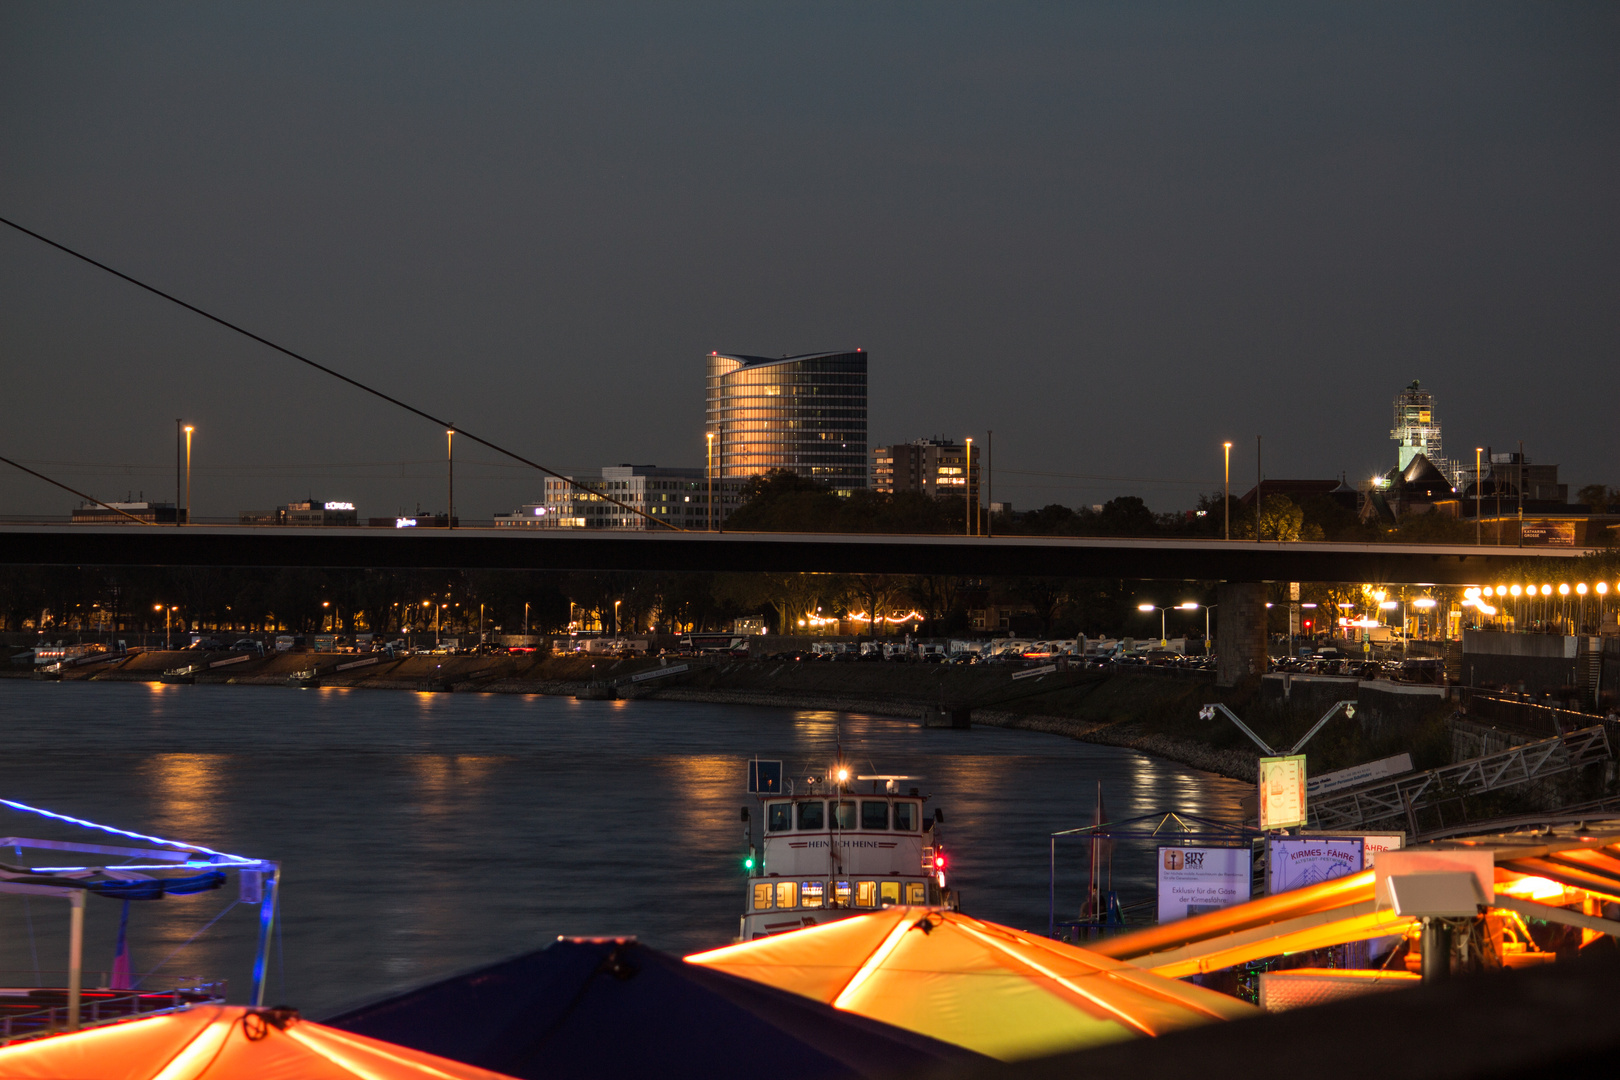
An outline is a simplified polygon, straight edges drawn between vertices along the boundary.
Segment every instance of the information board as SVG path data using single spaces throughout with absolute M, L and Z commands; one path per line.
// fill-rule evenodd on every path
M 1364 863 L 1364 841 L 1358 837 L 1333 836 L 1310 838 L 1272 838 L 1267 840 L 1268 890 L 1272 895 L 1360 872 Z
M 1259 759 L 1259 825 L 1262 832 L 1302 826 L 1306 823 L 1306 757 L 1301 755 L 1263 757 Z
M 1251 849 L 1227 847 L 1189 847 L 1176 846 L 1158 848 L 1158 919 L 1163 924 L 1248 901 L 1251 897 Z

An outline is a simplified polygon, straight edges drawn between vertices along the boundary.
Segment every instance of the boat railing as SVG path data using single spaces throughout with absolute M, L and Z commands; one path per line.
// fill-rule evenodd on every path
M 89 1027 L 176 1011 L 196 1005 L 222 1003 L 225 999 L 225 982 L 193 978 L 167 978 L 158 986 L 127 990 L 87 989 L 81 992 L 80 1028 Z M 69 990 L 64 986 L 19 985 L 12 977 L 23 973 L 0 972 L 0 1045 L 66 1031 L 70 1023 Z M 37 981 L 57 972 L 26 973 L 31 981 Z

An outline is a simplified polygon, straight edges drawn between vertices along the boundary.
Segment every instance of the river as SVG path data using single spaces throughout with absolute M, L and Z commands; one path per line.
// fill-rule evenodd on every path
M 315 1015 L 573 935 L 633 934 L 659 948 L 684 953 L 729 941 L 744 903 L 740 869 L 746 758 L 783 759 L 798 777 L 825 770 L 838 736 L 859 771 L 913 774 L 944 814 L 951 880 L 968 914 L 1044 933 L 1048 904 L 1048 833 L 1090 823 L 1097 781 L 1114 820 L 1170 808 L 1234 821 L 1249 786 L 1131 751 L 1042 734 L 997 729 L 929 730 L 914 722 L 856 714 L 656 701 L 601 702 L 519 695 L 0 680 L 0 798 L 283 864 L 283 925 L 272 963 L 271 998 Z M 246 996 L 256 928 L 256 909 L 237 903 L 235 881 L 219 892 L 132 905 L 130 938 L 133 968 L 146 972 L 194 936 L 159 972 L 227 976 L 233 1001 Z M 0 896 L 0 971 L 27 973 L 64 967 L 67 913 L 61 901 Z M 1122 844 L 1114 858 L 1114 885 L 1126 902 L 1153 898 L 1153 851 Z M 120 908 L 112 901 L 89 899 L 85 968 L 103 971 L 111 961 Z M 1071 913 L 1081 900 L 1086 852 L 1077 841 L 1059 850 L 1059 905 Z M 68 838 L 62 827 L 0 807 L 2 835 Z

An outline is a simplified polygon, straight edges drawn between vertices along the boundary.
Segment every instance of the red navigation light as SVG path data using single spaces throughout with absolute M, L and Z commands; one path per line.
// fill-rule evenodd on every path
M 934 864 L 937 869 L 943 869 L 946 865 L 946 859 L 943 853 L 935 856 Z

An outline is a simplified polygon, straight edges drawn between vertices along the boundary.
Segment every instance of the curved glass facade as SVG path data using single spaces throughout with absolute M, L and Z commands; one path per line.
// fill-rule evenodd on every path
M 861 350 L 776 358 L 710 353 L 707 360 L 707 424 L 715 436 L 715 471 L 719 477 L 746 477 L 781 468 L 830 483 L 835 490 L 845 494 L 867 485 L 867 354 Z

